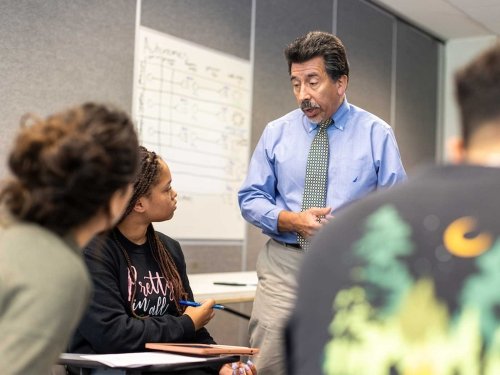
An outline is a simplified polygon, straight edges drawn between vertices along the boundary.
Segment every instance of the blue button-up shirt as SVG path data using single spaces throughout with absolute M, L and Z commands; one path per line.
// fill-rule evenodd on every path
M 262 229 L 264 233 L 277 240 L 290 243 L 297 243 L 296 232 L 278 232 L 278 215 L 283 210 L 300 212 L 304 187 L 308 151 L 318 128 L 317 124 L 312 124 L 299 108 L 267 125 L 256 147 L 250 162 L 247 176 L 238 194 L 239 203 L 243 217 L 251 223 Z M 326 205 L 332 208 L 333 213 L 347 204 L 381 187 L 388 187 L 404 180 L 406 176 L 392 128 L 382 120 L 369 112 L 348 103 L 346 98 L 333 116 L 334 124 L 327 129 L 330 149 Z

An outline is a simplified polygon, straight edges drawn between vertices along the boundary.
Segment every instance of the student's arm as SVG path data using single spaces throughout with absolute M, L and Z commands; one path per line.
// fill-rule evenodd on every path
M 160 238 L 164 243 L 169 250 L 177 266 L 178 271 L 183 283 L 184 288 L 188 294 L 188 300 L 194 300 L 192 291 L 187 274 L 185 259 L 181 248 L 178 242 L 160 233 L 159 234 Z M 196 331 L 195 338 L 191 341 L 198 343 L 202 343 L 211 344 L 215 343 L 214 339 L 211 336 L 206 328 L 202 328 Z

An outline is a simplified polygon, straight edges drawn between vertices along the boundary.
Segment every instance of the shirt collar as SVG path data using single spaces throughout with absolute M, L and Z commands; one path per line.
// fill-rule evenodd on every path
M 333 116 L 334 124 L 335 127 L 343 131 L 347 123 L 348 114 L 350 106 L 347 100 L 347 98 L 345 95 L 343 102 L 334 114 Z
M 345 96 L 343 101 L 337 110 L 332 117 L 334 121 L 333 126 L 342 131 L 343 131 L 345 126 L 347 122 L 347 114 L 349 111 L 349 104 Z M 305 129 L 309 133 L 317 128 L 318 124 L 311 123 L 305 115 L 303 115 Z

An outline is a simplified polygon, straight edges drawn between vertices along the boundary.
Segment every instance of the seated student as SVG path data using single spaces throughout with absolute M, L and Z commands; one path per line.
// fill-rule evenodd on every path
M 495 45 L 456 75 L 456 93 L 461 112 L 462 142 L 456 143 L 454 150 L 455 160 L 459 165 L 437 166 L 422 171 L 409 182 L 384 193 L 374 195 L 348 208 L 325 228 L 314 242 L 301 271 L 297 303 L 287 329 L 287 353 L 291 374 L 484 374 L 500 374 L 500 321 L 498 313 L 500 298 L 498 287 L 500 280 L 500 104 L 500 45 Z
M 144 351 L 147 342 L 175 342 L 214 343 L 213 339 L 204 327 L 214 316 L 214 300 L 208 300 L 199 307 L 185 307 L 179 304 L 179 300 L 194 300 L 188 280 L 183 252 L 178 242 L 167 236 L 154 230 L 152 223 L 170 220 L 174 214 L 177 194 L 172 185 L 172 178 L 168 165 L 156 154 L 140 146 L 140 171 L 134 184 L 134 192 L 123 217 L 116 227 L 102 238 L 97 238 L 85 249 L 84 254 L 94 285 L 95 291 L 93 299 L 77 330 L 70 347 L 70 352 L 85 353 L 110 353 Z M 253 365 L 238 363 L 238 373 L 255 375 L 256 371 Z M 233 374 L 232 365 L 226 365 L 219 369 L 207 369 L 206 373 Z
M 0 374 L 48 374 L 61 351 L 66 348 L 71 335 L 86 307 L 90 293 L 90 279 L 81 255 L 81 248 L 87 244 L 95 234 L 110 227 L 120 218 L 132 192 L 131 183 L 136 173 L 138 157 L 138 140 L 132 123 L 126 113 L 100 105 L 88 103 L 42 119 L 32 118 L 20 131 L 8 159 L 13 178 L 5 184 L 0 193 L 2 208 L 0 231 Z

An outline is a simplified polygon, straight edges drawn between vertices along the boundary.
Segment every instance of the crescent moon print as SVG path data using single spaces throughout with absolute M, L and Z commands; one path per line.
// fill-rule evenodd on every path
M 444 244 L 448 251 L 454 255 L 461 257 L 476 257 L 491 247 L 493 240 L 492 235 L 486 232 L 480 233 L 473 237 L 467 239 L 466 234 L 474 231 L 477 227 L 476 219 L 472 217 L 462 217 L 450 223 L 444 232 L 443 237 Z

